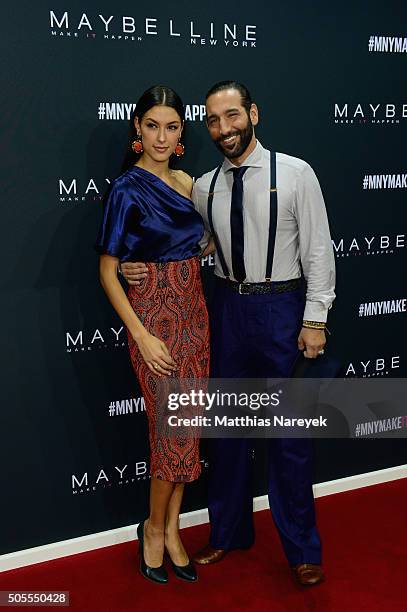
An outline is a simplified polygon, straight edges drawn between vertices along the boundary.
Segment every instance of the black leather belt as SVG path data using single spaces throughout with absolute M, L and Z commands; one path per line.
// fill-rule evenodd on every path
M 275 293 L 281 293 L 300 289 L 303 285 L 303 278 L 292 279 L 287 281 L 277 281 L 254 283 L 241 283 L 217 276 L 215 276 L 216 280 L 229 289 L 242 295 L 264 294 Z

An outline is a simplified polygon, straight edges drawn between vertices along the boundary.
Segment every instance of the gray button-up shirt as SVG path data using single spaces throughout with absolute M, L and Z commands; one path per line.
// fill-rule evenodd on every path
M 311 166 L 303 160 L 280 153 L 276 153 L 278 211 L 276 237 L 272 274 L 272 281 L 284 281 L 300 277 L 302 268 L 307 284 L 306 304 L 303 319 L 326 322 L 327 313 L 335 297 L 335 261 L 325 206 L 319 183 Z M 267 250 L 269 231 L 270 187 L 270 153 L 257 141 L 256 148 L 241 165 L 249 166 L 243 177 L 243 190 L 244 256 L 246 275 L 245 282 L 265 282 Z M 230 211 L 233 174 L 230 170 L 235 167 L 229 159 L 225 158 L 216 183 L 213 204 L 213 222 L 232 280 L 233 276 L 231 248 Z M 209 231 L 207 208 L 208 192 L 215 169 L 203 175 L 195 182 L 192 195 L 195 206 L 204 219 L 205 227 Z M 219 258 L 215 254 L 215 275 L 224 278 Z

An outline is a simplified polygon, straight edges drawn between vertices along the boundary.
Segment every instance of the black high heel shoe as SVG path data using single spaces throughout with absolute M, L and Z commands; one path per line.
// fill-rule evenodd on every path
M 140 522 L 137 528 L 137 533 L 139 541 L 140 563 L 140 573 L 146 578 L 150 580 L 160 584 L 164 584 L 168 582 L 168 575 L 163 563 L 160 567 L 154 568 L 149 566 L 145 563 L 144 554 L 144 525 L 145 521 Z
M 170 561 L 175 575 L 179 578 L 186 581 L 193 582 L 197 581 L 198 579 L 197 573 L 195 567 L 190 560 L 187 565 L 181 566 L 176 565 L 172 560 L 167 550 L 166 555 Z

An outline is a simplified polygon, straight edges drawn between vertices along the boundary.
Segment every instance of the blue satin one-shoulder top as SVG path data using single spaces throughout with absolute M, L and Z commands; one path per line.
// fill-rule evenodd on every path
M 122 261 L 162 262 L 177 261 L 190 258 L 199 254 L 201 250 L 199 245 L 204 229 L 202 217 L 195 209 L 191 200 L 183 196 L 154 174 L 137 166 L 134 166 L 114 181 L 105 203 L 102 222 L 95 247 L 99 253 L 112 255 Z

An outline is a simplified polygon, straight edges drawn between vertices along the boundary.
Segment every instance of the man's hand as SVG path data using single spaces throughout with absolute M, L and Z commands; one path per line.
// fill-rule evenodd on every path
M 305 357 L 310 358 L 314 358 L 318 357 L 318 353 L 324 349 L 326 342 L 326 338 L 324 330 L 319 330 L 302 327 L 301 331 L 298 338 L 298 347 L 303 353 Z
M 147 266 L 141 262 L 123 262 L 120 266 L 124 277 L 129 285 L 139 285 L 142 280 L 147 276 L 148 270 Z

